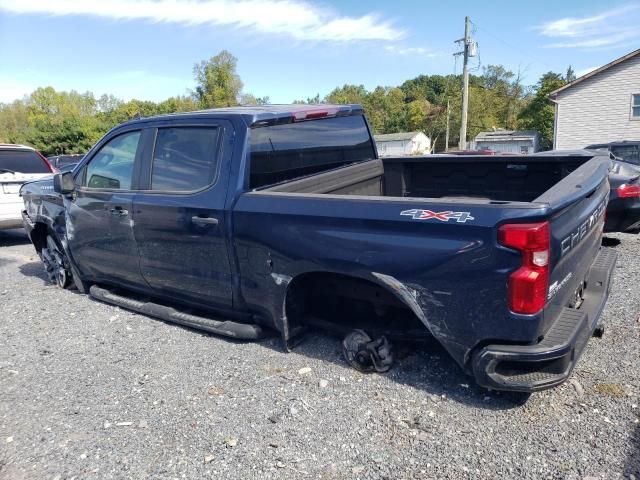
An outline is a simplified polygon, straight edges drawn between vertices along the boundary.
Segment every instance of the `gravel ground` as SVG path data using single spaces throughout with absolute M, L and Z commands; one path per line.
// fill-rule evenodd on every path
M 640 324 L 637 319 L 640 306 L 640 236 L 611 234 L 606 242 L 620 253 L 614 289 L 604 314 L 609 326 L 603 339 L 592 339 L 571 380 L 559 388 L 533 395 L 523 406 L 506 394 L 490 393 L 475 386 L 437 345 L 425 345 L 404 356 L 387 375 L 362 375 L 349 368 L 342 359 L 338 339 L 319 335 L 309 338 L 292 353 L 283 354 L 276 339 L 254 344 L 237 343 L 134 314 L 46 284 L 39 260 L 21 232 L 0 232 L 0 479 L 250 478 L 457 478 L 633 478 L 640 479 Z

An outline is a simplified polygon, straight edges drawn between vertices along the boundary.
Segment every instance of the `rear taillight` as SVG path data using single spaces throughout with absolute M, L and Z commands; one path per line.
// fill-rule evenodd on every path
M 498 234 L 498 240 L 501 245 L 518 250 L 522 253 L 522 266 L 510 275 L 508 285 L 509 308 L 515 313 L 528 314 L 536 313 L 543 309 L 546 302 L 549 276 L 550 244 L 550 230 L 548 221 L 543 223 L 507 224 L 500 226 Z
M 623 184 L 617 188 L 617 193 L 619 198 L 625 198 L 640 197 L 640 185 Z

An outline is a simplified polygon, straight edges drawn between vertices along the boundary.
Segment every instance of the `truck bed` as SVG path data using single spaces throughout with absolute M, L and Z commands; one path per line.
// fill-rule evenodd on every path
M 421 157 L 403 157 L 369 160 L 264 188 L 263 191 L 296 193 L 451 199 L 511 202 L 532 202 L 550 190 L 571 173 L 591 159 L 587 156 L 567 155 L 551 156 L 547 155 L 520 157 L 473 156 L 434 155 Z

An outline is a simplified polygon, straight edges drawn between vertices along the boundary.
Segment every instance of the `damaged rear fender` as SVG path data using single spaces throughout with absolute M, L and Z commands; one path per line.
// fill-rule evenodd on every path
M 288 344 L 290 337 L 290 332 L 297 326 L 292 324 L 291 313 L 302 307 L 296 303 L 300 298 L 296 293 L 296 288 L 303 282 L 314 275 L 334 275 L 339 276 L 341 280 L 349 279 L 364 281 L 389 292 L 412 312 L 435 338 L 440 338 L 447 335 L 441 326 L 433 324 L 428 318 L 424 308 L 425 303 L 429 303 L 435 306 L 443 306 L 435 296 L 422 287 L 404 283 L 391 276 L 376 272 L 363 275 L 346 274 L 338 271 L 320 271 L 303 272 L 293 276 L 277 273 L 271 273 L 273 282 L 272 289 L 276 290 L 281 297 L 281 303 L 277 304 L 277 308 L 274 312 L 274 318 L 277 328 L 281 331 L 284 343 Z

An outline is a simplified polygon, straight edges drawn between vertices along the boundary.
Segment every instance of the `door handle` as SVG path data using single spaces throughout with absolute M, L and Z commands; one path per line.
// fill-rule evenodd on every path
M 115 216 L 121 217 L 126 216 L 129 214 L 128 210 L 124 209 L 121 207 L 117 206 L 117 207 L 112 208 L 109 210 L 112 215 Z
M 216 225 L 220 222 L 217 218 L 211 217 L 207 217 L 193 216 L 191 220 L 194 224 L 201 225 Z

